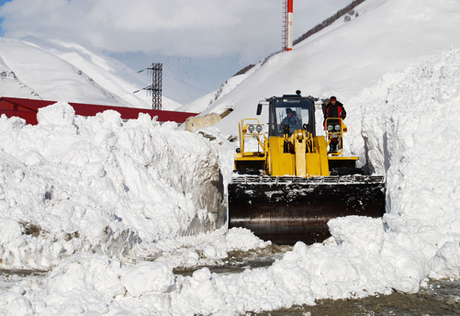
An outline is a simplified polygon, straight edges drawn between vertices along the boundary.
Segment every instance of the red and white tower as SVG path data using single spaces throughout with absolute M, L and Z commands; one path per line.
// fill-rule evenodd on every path
M 283 34 L 282 38 L 283 42 L 283 50 L 289 51 L 292 50 L 293 36 L 292 28 L 293 26 L 293 0 L 284 0 L 283 24 Z

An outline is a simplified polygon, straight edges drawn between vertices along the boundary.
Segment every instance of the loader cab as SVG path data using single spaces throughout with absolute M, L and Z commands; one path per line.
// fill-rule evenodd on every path
M 304 128 L 315 137 L 315 112 L 314 99 L 311 97 L 303 97 L 299 95 L 284 95 L 281 97 L 272 97 L 265 100 L 269 102 L 269 136 L 283 136 L 287 131 L 290 136 L 295 130 Z

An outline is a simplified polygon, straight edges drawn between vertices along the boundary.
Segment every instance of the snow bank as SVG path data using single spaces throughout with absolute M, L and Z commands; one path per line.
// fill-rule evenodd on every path
M 389 235 L 394 235 L 393 242 L 401 246 L 401 252 L 412 250 L 422 263 L 418 270 L 420 275 L 439 278 L 460 276 L 460 203 L 459 194 L 460 164 L 456 158 L 459 153 L 458 141 L 459 129 L 458 124 L 460 96 L 459 92 L 460 58 L 460 49 L 452 49 L 424 63 L 414 69 L 408 69 L 404 75 L 387 75 L 377 88 L 365 92 L 357 102 L 358 108 L 364 109 L 363 117 L 369 117 L 371 113 L 375 113 L 371 120 L 363 121 L 362 137 L 367 140 L 365 156 L 372 158 L 374 170 L 385 171 L 388 189 L 387 200 L 387 215 L 383 218 Z
M 86 118 L 76 116 L 72 107 L 63 101 L 51 106 L 41 109 L 37 116 L 39 122 L 37 126 L 27 126 L 18 118 L 7 119 L 4 115 L 0 119 L 0 198 L 1 220 L 7 224 L 0 227 L 0 237 L 2 242 L 0 250 L 1 264 L 9 268 L 49 268 L 63 258 L 81 251 L 93 251 L 117 257 L 127 253 L 137 245 L 146 245 L 160 240 L 216 229 L 218 212 L 222 211 L 222 182 L 219 170 L 218 153 L 202 135 L 176 131 L 176 123 L 166 123 L 161 126 L 147 115 L 140 115 L 139 119 L 123 122 L 116 111 L 107 111 L 94 117 Z

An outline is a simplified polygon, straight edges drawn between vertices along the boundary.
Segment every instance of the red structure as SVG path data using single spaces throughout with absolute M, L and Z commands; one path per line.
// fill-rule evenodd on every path
M 69 103 L 74 109 L 76 115 L 85 116 L 94 116 L 107 110 L 113 110 L 119 112 L 122 119 L 137 119 L 140 113 L 144 113 L 149 114 L 152 118 L 157 116 L 159 122 L 173 121 L 179 123 L 185 122 L 188 117 L 192 117 L 198 115 L 198 113 L 194 113 L 170 111 L 136 108 L 98 105 L 77 103 Z M 48 106 L 57 102 L 55 101 L 28 99 L 4 97 L 0 97 L 0 115 L 4 114 L 8 117 L 16 116 L 24 119 L 27 124 L 35 125 L 38 124 L 36 116 L 39 108 Z
M 293 0 L 284 0 L 283 22 L 283 38 L 282 36 L 283 44 L 283 50 L 289 51 L 292 50 L 293 38 L 293 33 L 292 29 L 293 25 Z

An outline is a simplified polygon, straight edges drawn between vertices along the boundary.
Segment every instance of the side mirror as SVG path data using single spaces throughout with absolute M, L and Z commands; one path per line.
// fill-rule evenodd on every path
M 262 110 L 262 104 L 259 103 L 257 107 L 257 109 L 256 114 L 259 115 L 261 114 Z

